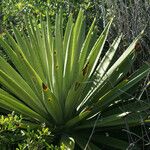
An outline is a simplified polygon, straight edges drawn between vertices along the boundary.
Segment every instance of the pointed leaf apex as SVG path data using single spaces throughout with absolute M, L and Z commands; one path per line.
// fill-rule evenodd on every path
M 141 32 L 140 34 L 143 35 L 145 30 L 145 27 Z
M 112 23 L 115 17 L 116 16 L 114 16 L 110 18 L 110 22 Z

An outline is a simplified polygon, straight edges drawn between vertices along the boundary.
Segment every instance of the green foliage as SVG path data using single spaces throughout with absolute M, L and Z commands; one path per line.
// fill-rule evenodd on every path
M 57 144 L 60 139 L 60 144 L 64 149 L 67 147 L 71 149 L 75 148 L 78 149 L 99 149 L 103 146 L 106 148 L 126 149 L 129 145 L 126 139 L 118 137 L 113 133 L 116 129 L 119 130 L 127 124 L 133 126 L 141 124 L 141 117 L 145 120 L 149 114 L 146 110 L 148 110 L 150 106 L 144 102 L 141 98 L 137 100 L 137 98 L 132 96 L 138 84 L 143 78 L 147 76 L 150 70 L 149 63 L 146 63 L 128 77 L 126 76 L 130 69 L 136 57 L 136 44 L 143 35 L 143 31 L 136 37 L 130 45 L 118 59 L 114 57 L 122 37 L 122 35 L 117 36 L 107 51 L 104 48 L 113 19 L 110 20 L 98 38 L 94 19 L 87 33 L 86 31 L 84 11 L 81 9 L 75 21 L 70 13 L 66 28 L 63 28 L 63 15 L 61 10 L 56 14 L 54 33 L 51 27 L 51 23 L 48 13 L 46 19 L 37 20 L 29 16 L 25 18 L 26 25 L 26 29 L 21 31 L 12 25 L 13 36 L 8 32 L 0 38 L 0 43 L 11 60 L 14 67 L 0 56 L 0 82 L 5 88 L 0 88 L 0 107 L 9 111 L 14 111 L 23 115 L 26 119 L 26 125 L 31 121 L 33 126 L 37 126 L 43 122 L 47 125 L 54 136 Z M 43 136 L 49 133 L 46 128 L 45 130 L 34 132 L 28 130 L 29 133 L 24 132 L 28 139 L 23 147 L 33 142 L 29 137 L 33 135 L 33 139 L 37 139 L 38 143 L 43 143 Z
M 24 139 L 19 145 L 18 143 L 18 148 L 15 150 L 21 150 L 30 149 L 28 150 L 32 149 L 34 150 L 38 149 L 42 149 L 41 150 L 49 146 L 50 148 L 50 146 L 47 142 L 48 140 L 46 139 L 49 139 L 49 143 L 50 141 L 52 139 L 47 137 L 51 137 L 51 133 L 50 133 L 49 129 L 44 127 L 40 130 L 39 129 L 35 131 L 36 130 L 31 130 L 30 127 L 27 127 L 27 131 L 23 131 L 22 129 L 21 133 Z
M 21 126 L 21 122 L 22 118 L 21 115 L 19 118 L 17 115 L 13 115 L 13 112 L 12 114 L 8 114 L 8 117 L 4 117 L 2 114 L 0 120 L 1 125 L 0 129 L 2 133 L 4 130 L 12 131 L 14 131 L 18 128 L 17 127 Z
M 19 129 L 21 125 L 21 121 L 22 119 L 21 115 L 19 118 L 16 114 L 15 116 L 12 112 L 12 114 L 9 114 L 8 117 L 3 117 L 5 116 L 1 115 L 0 122 L 0 144 L 7 143 L 7 144 L 14 143 L 15 143 L 15 142 L 18 138 L 18 141 L 20 137 L 19 133 L 20 135 L 19 131 L 20 133 Z
M 36 16 L 36 18 L 40 19 L 40 16 L 46 16 L 47 9 L 50 16 L 51 16 L 51 20 L 54 21 L 55 19 L 55 14 L 58 13 L 59 8 L 62 7 L 64 12 L 63 15 L 67 17 L 71 12 L 76 15 L 80 8 L 81 7 L 86 10 L 87 10 L 88 22 L 89 22 L 88 25 L 90 24 L 95 16 L 98 16 L 98 18 L 100 14 L 99 12 L 95 12 L 95 6 L 98 5 L 98 2 L 94 2 L 91 0 L 86 0 L 78 1 L 78 2 L 73 0 L 69 1 L 65 0 L 61 1 L 59 0 L 51 1 L 29 0 L 23 1 L 25 0 L 5 0 L 7 1 L 3 1 L 3 2 L 0 7 L 1 7 L 1 18 L 2 22 L 1 22 L 4 29 L 6 29 L 4 28 L 10 29 L 10 23 L 14 23 L 13 24 L 21 29 L 25 28 L 24 23 L 23 17 L 26 13 L 27 14 L 31 16 Z
M 56 147 L 49 143 L 52 141 L 52 137 L 51 133 L 47 127 L 45 127 L 45 125 L 38 129 L 37 128 L 33 128 L 31 124 L 30 126 L 23 123 L 22 118 L 21 116 L 14 115 L 14 113 L 11 114 L 7 114 L 9 115 L 5 117 L 6 116 L 1 115 L 0 122 L 0 147 L 7 147 L 6 149 L 10 147 L 10 148 L 14 147 L 14 150 L 16 147 L 16 150 L 29 150 L 33 149 L 34 150 L 41 149 L 41 150 L 45 148 L 49 150 L 58 150 L 61 148 Z

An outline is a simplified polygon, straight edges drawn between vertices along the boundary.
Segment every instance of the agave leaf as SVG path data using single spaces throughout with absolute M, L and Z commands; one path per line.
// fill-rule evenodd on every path
M 70 78 L 70 74 L 68 73 L 70 73 L 69 62 L 70 58 L 69 58 L 71 54 L 70 55 L 71 51 L 70 48 L 72 47 L 71 43 L 72 43 L 71 41 L 72 37 L 74 24 L 73 21 L 72 15 L 70 15 L 68 20 L 67 25 L 65 32 L 63 43 L 64 57 L 64 64 L 63 79 L 63 89 L 61 89 L 65 92 L 63 92 L 64 96 L 63 94 L 64 99 L 62 99 L 62 103 L 63 103 L 62 105 L 64 109 L 64 107 L 65 99 L 68 93 L 67 93 L 70 87 L 70 83 L 68 82 Z
M 42 81 L 38 74 L 36 72 L 30 64 L 26 58 L 24 54 L 20 48 L 12 37 L 9 33 L 7 33 L 7 37 L 9 41 L 11 44 L 11 45 L 15 51 L 17 56 L 18 56 L 18 58 L 21 62 L 22 66 L 23 65 L 22 69 L 23 67 L 23 72 L 24 76 L 24 78 L 26 74 L 28 78 L 26 78 L 31 80 L 28 80 L 32 82 L 30 82 L 30 86 L 32 86 L 36 92 L 36 93 L 39 97 L 40 99 L 41 97 Z M 12 49 L 7 49 L 10 50 Z
M 97 88 L 94 88 L 88 97 L 89 98 L 93 97 L 93 94 L 94 96 L 96 92 L 97 94 L 96 96 L 100 94 L 102 92 L 100 91 L 107 92 L 104 90 L 106 88 L 103 88 L 103 90 L 101 90 L 100 89 L 106 82 L 106 86 L 105 87 L 109 87 L 110 89 L 115 85 L 116 81 L 119 81 L 125 74 L 130 69 L 127 67 L 131 67 L 132 63 L 132 61 L 131 57 L 133 56 L 132 54 L 135 48 L 135 46 L 137 42 L 141 37 L 143 34 L 143 30 L 136 39 L 135 37 L 135 39 L 130 45 L 127 49 L 119 58 L 110 68 L 111 69 L 108 69 L 103 77 L 103 79 L 102 77 L 99 83 L 98 81 L 98 86 L 95 87 Z M 124 64 L 128 64 L 125 69 L 124 67 L 123 69 L 124 65 Z
M 22 33 L 24 32 L 19 32 L 18 29 L 17 29 L 12 25 L 13 32 L 15 36 L 17 42 L 19 46 L 23 51 L 25 55 L 30 61 L 31 62 L 34 60 L 30 58 L 30 54 L 27 43 L 26 44 L 26 40 L 24 40 L 24 36 L 26 36 Z
M 3 84 L 12 91 L 20 98 L 24 98 L 22 100 L 28 104 L 32 103 L 39 107 L 39 108 L 43 109 L 44 112 L 44 108 L 38 105 L 42 104 L 41 103 L 38 98 L 32 90 L 28 85 L 16 71 L 1 57 L 0 58 L 0 64 L 1 84 Z M 33 106 L 33 110 L 34 109 L 37 107 Z M 3 67 L 4 66 L 6 67 Z M 21 92 L 18 92 L 19 91 Z
M 35 65 L 35 67 L 37 70 L 40 76 L 44 83 L 45 81 L 46 83 L 45 75 L 44 77 L 45 73 L 45 68 L 44 64 L 46 59 L 45 59 L 43 55 L 43 51 L 44 51 L 45 54 L 45 50 L 42 51 L 41 52 L 41 48 L 43 48 L 43 43 L 40 43 L 43 41 L 42 32 L 38 26 L 38 24 L 34 19 L 34 24 L 33 21 L 30 19 L 32 18 L 27 17 L 29 18 L 25 18 L 27 28 L 27 32 L 29 36 L 29 37 L 26 38 L 26 41 L 30 41 L 28 43 L 28 47 L 32 48 L 30 50 L 29 48 L 30 54 L 31 59 L 34 58 L 38 60 L 33 60 Z M 42 24 L 42 22 L 39 23 Z
M 60 104 L 58 100 L 55 96 L 46 85 L 43 84 L 43 102 L 45 106 L 46 109 L 53 118 L 54 119 L 56 123 L 58 123 L 62 122 L 63 117 L 62 114 L 63 116 L 62 110 Z
M 135 39 L 125 51 L 119 58 L 112 66 L 106 73 L 103 79 L 111 77 L 109 76 L 113 71 L 114 73 L 115 68 L 116 70 L 118 66 L 135 50 L 135 47 L 137 43 L 142 36 L 144 31 L 142 31 Z
M 47 35 L 46 42 L 47 50 L 46 48 L 47 52 L 47 58 L 48 64 L 49 70 L 48 68 L 49 71 L 47 76 L 49 84 L 48 84 L 52 92 L 54 92 L 53 82 L 52 79 L 53 81 L 52 74 L 52 53 L 53 49 L 52 51 L 54 43 L 53 41 L 51 27 L 50 20 L 48 15 L 48 11 L 47 13 L 47 33 L 46 32 L 45 37 Z
M 36 20 L 34 20 L 33 21 L 29 18 L 30 19 L 26 19 L 27 25 L 27 31 L 30 36 L 29 37 L 29 45 L 31 45 L 32 46 L 30 50 L 32 55 L 30 56 L 34 57 L 35 56 L 37 58 L 36 67 L 35 67 L 37 72 L 40 76 L 43 82 L 47 84 L 49 83 L 49 87 L 51 88 L 52 87 L 51 82 L 49 76 L 51 75 L 50 71 L 51 72 L 50 68 L 49 63 L 51 63 L 51 55 L 49 55 L 52 47 L 48 46 L 53 44 L 51 39 L 49 38 L 47 40 L 46 32 L 50 33 L 48 37 L 52 36 L 51 35 L 50 30 L 50 24 L 48 19 L 47 25 L 46 22 L 42 21 L 42 18 L 38 24 Z M 41 27 L 40 29 L 39 25 L 40 23 Z M 46 43 L 51 42 L 48 44 Z M 47 30 L 46 28 L 47 26 Z
M 59 99 L 60 99 L 62 91 L 62 85 L 63 81 L 62 83 L 63 75 L 63 47 L 62 34 L 63 36 L 62 29 L 63 29 L 62 26 L 62 14 L 60 11 L 60 13 L 56 15 L 55 30 L 55 37 L 54 42 L 55 42 L 53 54 L 54 64 L 54 80 L 55 82 L 54 87 L 56 88 L 55 93 L 56 97 Z
M 34 70 L 26 60 L 26 58 L 24 58 L 25 61 L 23 62 L 25 62 L 29 69 L 30 72 L 31 70 L 30 74 L 31 72 L 35 78 L 36 77 L 37 78 L 33 80 L 35 80 L 34 83 L 36 85 L 39 87 L 38 92 L 36 88 L 36 92 L 38 93 L 38 97 L 39 95 L 41 99 L 42 97 L 42 87 L 43 83 L 39 76 L 38 76 Z M 19 94 L 17 91 L 12 91 L 15 92 L 17 95 L 20 94 L 22 100 L 23 99 L 27 100 L 30 99 L 26 97 L 27 94 L 26 92 L 26 95 L 24 95 L 20 92 Z M 57 109 L 54 110 L 58 110 L 57 111 L 59 114 L 62 114 L 58 112 L 62 109 L 58 109 L 58 108 L 58 103 L 54 103 L 56 104 L 54 105 L 53 106 L 57 108 Z M 38 112 L 39 110 L 37 109 L 41 109 L 39 108 L 43 105 L 41 105 L 37 107 L 36 107 L 34 104 L 32 108 L 35 109 L 36 108 Z M 14 88 L 12 87 L 12 88 L 9 86 L 10 89 L 17 89 L 17 87 L 19 84 Z M 32 103 L 30 104 L 30 102 L 26 103 L 29 105 L 32 105 Z M 8 81 L 9 79 L 9 83 L 11 81 L 11 79 L 10 81 L 8 76 L 7 79 Z M 55 116 L 55 117 L 51 114 L 54 118 L 59 118 Z M 13 86 L 15 86 L 15 85 L 14 82 L 11 83 L 14 84 Z M 41 103 L 43 101 L 40 101 L 40 105 Z M 21 89 L 20 87 L 20 91 L 24 88 Z M 56 114 L 54 111 L 53 114 Z M 51 92 L 48 93 L 53 94 Z M 43 109 L 45 110 L 45 106 Z M 53 101 L 55 102 L 55 100 Z M 10 38 L 11 40 L 11 37 Z M 2 77 L 2 74 L 1 75 Z M 6 76 L 5 77 L 6 79 Z
M 71 60 L 70 63 L 70 67 L 71 81 L 74 81 L 76 79 L 76 75 L 74 74 L 78 73 L 78 62 L 79 56 L 82 46 L 82 45 L 84 41 L 85 35 L 84 37 L 85 33 L 85 18 L 84 13 L 82 9 L 80 9 L 77 19 L 75 23 L 73 31 L 72 44 L 72 50 L 70 60 Z
M 119 68 L 112 73 L 112 76 L 111 76 L 102 83 L 92 90 L 91 90 L 89 94 L 87 95 L 85 100 L 86 100 L 86 102 L 82 107 L 87 104 L 90 105 L 94 103 L 95 102 L 97 102 L 99 97 L 102 97 L 117 85 L 118 82 L 119 84 L 119 80 L 120 82 L 122 78 L 123 79 L 126 74 L 131 67 L 131 65 L 134 61 L 135 57 L 133 56 L 136 56 L 132 54 L 128 56 L 122 64 L 120 64 Z M 91 100 L 89 101 L 87 101 L 89 99 Z
M 79 56 L 83 42 L 84 38 L 85 26 L 84 19 L 85 17 L 83 15 L 83 10 L 80 10 L 78 17 L 74 25 L 72 22 L 72 16 L 70 16 L 70 21 L 68 22 L 68 26 L 71 25 L 71 26 L 67 29 L 69 32 L 70 33 L 69 38 L 70 43 L 68 43 L 67 51 L 65 59 L 65 70 L 64 82 L 63 87 L 66 87 L 64 88 L 62 88 L 66 91 L 65 98 L 65 100 L 71 87 L 75 80 L 76 80 L 78 71 L 78 62 Z M 69 28 L 72 29 L 69 31 Z
M 46 49 L 50 47 L 47 47 L 47 40 L 46 31 L 46 27 L 44 26 L 47 26 L 45 22 L 41 19 L 40 23 L 41 27 L 42 28 L 38 29 L 38 25 L 36 23 L 36 32 L 35 30 L 36 34 L 38 43 L 38 48 L 37 48 L 40 61 L 42 66 L 44 78 L 45 79 L 41 81 L 45 82 L 47 85 L 49 80 L 48 76 L 49 70 L 48 59 L 48 55 L 47 51 L 51 50 L 49 48 L 48 50 Z
M 28 72 L 24 70 L 26 69 L 24 65 L 16 54 L 12 49 L 8 43 L 7 44 L 3 38 L 0 38 L 0 44 L 2 45 L 9 57 L 12 61 L 15 66 L 19 71 L 23 77 L 25 79 L 26 79 L 27 82 L 31 85 L 32 85 L 32 80 L 31 76 L 29 76 Z
M 88 57 L 87 58 L 85 65 L 82 71 L 83 76 L 90 76 L 93 72 L 99 59 L 101 54 L 106 40 L 108 35 L 109 30 L 111 26 L 113 19 L 113 17 L 108 24 L 106 26 L 104 30 L 101 34 L 100 36 L 93 47 Z
M 127 112 L 123 112 L 125 113 L 121 113 L 112 115 L 105 117 L 101 116 L 97 122 L 96 123 L 95 127 L 104 127 L 119 126 L 124 126 L 126 123 L 130 125 L 130 126 L 132 125 L 134 126 L 142 122 L 141 117 L 144 121 L 147 117 L 147 113 L 143 112 L 139 113 L 140 112 L 133 113 Z M 78 127 L 75 129 L 83 129 L 81 130 L 88 128 L 92 128 L 95 123 L 95 120 L 89 120 L 88 123 L 84 122 Z
M 95 88 L 98 87 L 100 82 L 101 82 L 103 74 L 104 74 L 110 64 L 111 61 L 117 49 L 118 45 L 120 42 L 122 35 L 119 36 L 115 39 L 113 43 L 110 47 L 108 51 L 98 66 L 94 74 L 89 80 L 89 81 L 93 81 L 88 83 L 87 84 L 84 90 L 82 95 L 85 97 L 82 97 L 81 95 L 80 99 L 82 99 L 79 101 L 82 101 L 80 105 L 80 107 L 88 100 L 88 96 L 90 96 L 90 95 L 93 91 L 92 89 L 91 91 L 91 86 L 93 89 L 97 89 Z M 102 92 L 98 92 L 99 96 L 100 94 L 102 95 L 103 91 L 107 92 L 104 90 L 108 89 L 109 85 L 108 87 L 109 81 L 108 84 L 101 90 Z M 94 99 L 93 99 L 94 101 L 96 100 Z M 121 71 L 120 69 L 119 71 Z M 85 96 L 86 94 L 86 98 Z M 119 75 L 119 72 L 118 73 Z M 111 87 L 112 89 L 112 86 Z
M 15 81 L 16 80 L 14 80 L 7 75 L 7 74 L 0 70 L 0 82 L 12 92 L 18 96 L 20 98 L 27 104 L 29 104 L 31 101 L 31 105 L 32 109 L 34 109 L 38 106 L 36 104 L 28 94 L 25 90 L 24 92 L 24 89 L 21 88 Z
M 0 89 L 0 105 L 1 107 L 6 109 L 9 110 L 18 112 L 24 115 L 25 116 L 31 117 L 31 115 L 33 119 L 45 122 L 46 123 L 48 123 L 48 121 L 43 117 L 34 111 L 28 107 L 26 106 L 17 99 L 6 92 L 4 90 Z
M 90 28 L 85 40 L 82 47 L 79 58 L 78 63 L 79 67 L 79 71 L 81 71 L 83 69 L 86 59 L 86 58 L 88 54 L 89 46 L 90 48 L 91 41 L 93 37 L 95 32 L 94 28 L 96 19 L 95 18 Z
M 94 69 L 100 55 L 102 50 L 109 31 L 112 20 L 111 20 L 106 27 L 103 32 L 100 36 L 95 44 L 92 49 L 91 52 L 88 57 L 86 61 L 86 64 L 82 71 L 79 73 L 83 75 L 81 76 L 80 74 L 79 77 L 80 77 L 72 86 L 68 94 L 65 104 L 65 110 L 66 118 L 69 115 L 71 115 L 71 111 L 73 111 L 77 104 L 82 103 L 77 101 L 85 86 L 86 85 L 81 82 L 83 82 L 87 79 L 90 73 L 93 72 L 93 68 Z
M 51 74 L 52 70 L 52 57 L 51 52 L 52 48 L 49 46 L 52 45 L 52 39 L 48 38 L 46 37 L 48 36 L 46 36 L 49 29 L 47 29 L 51 27 L 44 28 L 44 24 L 46 26 L 48 26 L 48 24 L 43 23 L 43 27 L 42 25 L 43 30 L 42 34 L 44 46 L 42 47 L 46 50 L 43 52 L 43 56 L 42 61 L 44 58 L 45 62 L 45 76 L 47 83 L 51 90 L 52 91 L 53 91 L 52 80 L 52 72 Z M 49 34 L 51 35 L 50 32 Z
M 98 135 L 93 137 L 93 141 L 94 141 L 103 145 L 106 145 L 113 148 L 120 150 L 124 150 L 128 148 L 129 144 L 128 142 L 122 140 L 109 136 Z
M 94 108 L 94 110 L 95 108 L 94 113 L 97 108 L 97 112 L 98 111 L 109 105 L 111 103 L 112 103 L 115 98 L 121 96 L 121 94 L 125 93 L 125 91 L 126 91 L 130 88 L 135 84 L 138 82 L 148 74 L 150 70 L 149 65 L 146 64 L 144 65 L 137 71 L 127 80 L 125 80 L 120 83 L 115 87 L 107 93 L 102 97 L 99 100 L 94 106 L 95 106 Z
M 150 105 L 149 104 L 144 101 L 146 100 L 140 101 L 142 100 L 137 100 L 133 99 L 135 100 L 131 100 L 131 102 L 129 101 L 125 102 L 127 101 L 123 102 L 121 100 L 121 103 L 117 104 L 113 104 L 112 106 L 108 107 L 108 110 L 104 111 L 103 114 L 104 116 L 108 116 L 112 114 L 122 113 L 127 112 L 135 112 L 133 113 L 137 112 L 141 112 L 150 108 Z
M 27 36 L 23 33 L 22 32 L 22 36 L 21 36 L 19 31 L 14 27 L 12 25 L 13 31 L 17 40 L 17 42 L 23 53 L 27 59 L 27 61 L 28 59 L 30 63 L 33 68 L 35 68 L 36 71 L 44 82 L 45 80 L 45 79 L 42 68 L 39 61 L 38 57 L 35 51 L 36 50 L 32 48 L 28 42 L 27 38 L 24 36 Z M 23 39 L 22 37 L 23 35 Z M 32 59 L 33 58 L 35 59 Z
M 116 51 L 121 40 L 122 36 L 122 34 L 116 38 L 112 44 L 107 52 L 104 56 L 97 68 L 96 71 L 97 76 L 98 74 L 99 81 L 97 82 L 101 82 L 100 81 L 107 70 L 109 66 Z
M 78 115 L 72 119 L 67 122 L 65 126 L 66 127 L 68 128 L 74 125 L 78 125 L 76 124 L 78 123 L 84 119 L 90 112 L 91 111 L 84 111 L 86 112 L 82 112 Z

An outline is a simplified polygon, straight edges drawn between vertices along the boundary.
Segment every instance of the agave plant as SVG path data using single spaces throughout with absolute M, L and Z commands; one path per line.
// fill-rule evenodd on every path
M 60 139 L 60 143 L 67 149 L 90 149 L 95 150 L 99 149 L 105 145 L 119 149 L 125 149 L 129 144 L 121 139 L 117 139 L 113 132 L 121 128 L 126 124 L 131 125 L 136 125 L 140 123 L 140 118 L 146 119 L 147 115 L 144 111 L 150 106 L 140 99 L 138 100 L 132 96 L 132 92 L 137 89 L 137 84 L 149 73 L 150 69 L 148 62 L 127 78 L 127 74 L 131 67 L 136 55 L 135 50 L 136 44 L 141 37 L 142 33 L 138 36 L 117 60 L 114 56 L 121 39 L 122 35 L 117 36 L 106 53 L 103 50 L 113 18 L 107 25 L 101 34 L 97 39 L 96 33 L 95 20 L 93 22 L 89 30 L 86 35 L 85 18 L 83 10 L 81 9 L 75 22 L 70 14 L 65 30 L 63 27 L 63 20 L 61 11 L 56 15 L 55 26 L 55 31 L 53 32 L 49 17 L 47 16 L 46 21 L 41 18 L 40 22 L 32 18 L 26 18 L 26 31 L 20 31 L 13 26 L 13 37 L 6 30 L 6 35 L 0 38 L 0 43 L 9 57 L 12 63 L 10 64 L 0 57 L 0 83 L 2 87 L 0 90 L 0 107 L 6 110 L 17 112 L 25 117 L 28 122 L 37 125 L 44 122 L 51 130 L 54 135 Z

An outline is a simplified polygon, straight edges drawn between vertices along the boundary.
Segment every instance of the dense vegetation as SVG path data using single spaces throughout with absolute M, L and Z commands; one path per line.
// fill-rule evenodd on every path
M 1 36 L 0 43 L 1 48 L 0 67 L 0 111 L 1 115 L 0 122 L 0 147 L 13 149 L 18 148 L 18 150 L 25 149 L 60 149 L 64 150 L 68 148 L 83 149 L 135 149 L 148 148 L 149 144 L 149 102 L 150 94 L 148 90 L 150 83 L 149 76 L 150 66 L 149 62 L 150 54 L 150 35 L 148 31 L 150 30 L 149 21 L 150 4 L 149 0 L 129 1 L 110 0 L 106 1 L 101 0 L 85 0 L 81 1 L 53 0 L 42 1 L 38 0 L 7 0 L 1 2 L 0 27 Z M 14 110 L 16 115 L 10 113 Z M 112 16 L 115 16 L 112 23 Z

